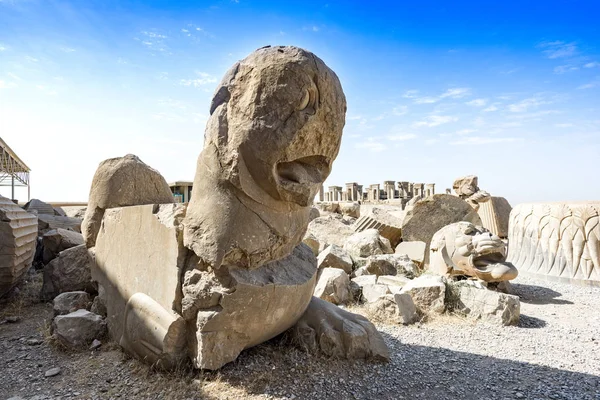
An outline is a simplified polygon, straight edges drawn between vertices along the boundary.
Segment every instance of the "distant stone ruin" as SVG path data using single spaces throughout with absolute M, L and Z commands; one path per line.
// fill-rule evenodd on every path
M 337 186 L 329 186 L 328 191 L 324 192 L 324 187 L 321 187 L 319 193 L 319 201 L 324 202 L 346 202 L 344 201 L 367 203 L 388 203 L 397 205 L 403 208 L 412 199 L 416 197 L 427 197 L 435 194 L 435 184 L 431 183 L 427 184 L 419 183 L 413 183 L 405 181 L 400 182 L 390 181 L 384 181 L 382 189 L 380 184 L 371 184 L 366 191 L 363 191 L 363 186 L 355 182 L 346 183 L 345 187 Z

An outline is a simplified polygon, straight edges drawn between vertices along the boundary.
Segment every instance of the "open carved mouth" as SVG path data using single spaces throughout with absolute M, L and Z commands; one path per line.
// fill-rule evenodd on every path
M 311 193 L 317 186 L 322 184 L 329 171 L 329 167 L 330 163 L 328 158 L 324 156 L 308 156 L 291 161 L 278 163 L 276 167 L 276 175 L 278 183 L 284 190 L 292 194 L 295 201 L 299 201 L 303 205 L 308 201 Z
M 503 261 L 505 257 L 504 255 L 496 246 L 494 251 L 490 251 L 485 253 L 480 253 L 476 256 L 472 256 L 470 261 L 472 266 L 478 269 L 483 270 L 489 265 L 495 264 L 499 263 Z

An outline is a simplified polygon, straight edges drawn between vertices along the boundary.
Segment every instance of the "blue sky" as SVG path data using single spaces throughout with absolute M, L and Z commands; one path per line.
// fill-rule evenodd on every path
M 327 184 L 338 185 L 353 181 L 366 185 L 390 180 L 434 183 L 440 193 L 459 175 L 478 174 L 481 187 L 512 202 L 600 199 L 600 23 L 600 5 L 594 1 L 502 1 L 495 5 L 456 1 L 382 2 L 327 1 L 323 2 L 204 1 L 158 2 L 0 0 L 0 135 L 32 169 L 32 196 L 51 201 L 86 201 L 94 171 L 101 160 L 133 152 L 170 180 L 192 180 L 197 156 L 201 150 L 210 99 L 220 77 L 235 62 L 263 45 L 297 45 L 316 53 L 339 75 L 348 101 L 347 121 L 341 150 Z M 16 194 L 24 201 L 25 190 Z

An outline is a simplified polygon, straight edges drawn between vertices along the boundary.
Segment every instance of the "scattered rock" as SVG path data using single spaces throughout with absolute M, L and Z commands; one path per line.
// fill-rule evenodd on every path
M 76 232 L 81 232 L 81 226 L 82 222 L 81 219 L 59 216 L 54 215 L 40 214 L 38 217 L 38 234 L 41 236 L 47 232 L 58 228 L 75 231 Z
M 362 286 L 362 300 L 368 303 L 374 302 L 380 297 L 390 293 L 387 285 L 380 284 L 374 283 L 376 284 L 366 284 Z
M 381 236 L 389 240 L 392 247 L 395 247 L 400 241 L 402 237 L 402 232 L 401 228 L 402 222 L 400 219 L 388 212 L 380 208 L 372 208 L 368 214 L 362 216 L 355 222 L 354 227 L 355 231 L 360 232 L 369 229 L 377 229 L 380 233 Z
M 382 275 L 395 275 L 400 274 L 409 277 L 414 277 L 417 272 L 417 267 L 405 254 L 385 254 L 381 255 L 370 256 L 367 260 L 366 268 L 369 273 L 379 276 Z
M 389 254 L 393 253 L 390 245 L 389 240 L 380 236 L 379 232 L 375 229 L 369 229 L 362 232 L 355 233 L 351 236 L 347 238 L 343 247 L 353 258 L 357 257 L 367 257 L 379 254 Z
M 44 375 L 46 377 L 52 377 L 57 375 L 61 373 L 61 368 L 59 367 L 54 367 L 56 368 L 52 368 L 46 371 Z
M 328 245 L 335 244 L 339 246 L 343 246 L 347 239 L 355 233 L 351 227 L 343 223 L 341 220 L 330 215 L 330 216 L 319 217 L 313 220 L 309 223 L 305 237 L 309 235 L 314 236 L 320 245 L 320 251 L 324 250 Z
M 309 215 L 309 222 L 321 216 L 320 213 L 319 209 L 315 207 L 311 207 Z
M 52 299 L 62 292 L 83 291 L 95 293 L 96 289 L 91 278 L 91 267 L 95 261 L 85 245 L 79 245 L 63 251 L 57 257 L 44 267 L 44 280 L 41 295 L 43 299 L 48 300 Z
M 64 315 L 80 309 L 86 309 L 90 306 L 92 302 L 90 294 L 86 292 L 82 291 L 75 291 L 73 292 L 68 292 L 62 293 L 55 297 L 53 301 L 53 305 L 54 315 Z
M 423 312 L 428 312 L 443 313 L 445 309 L 445 295 L 446 289 L 444 280 L 441 276 L 431 275 L 423 275 L 411 281 L 404 286 L 400 293 L 406 293 L 410 294 L 416 306 Z
M 487 322 L 504 325 L 517 325 L 520 317 L 520 301 L 518 296 L 510 295 L 486 289 L 477 288 L 469 285 L 460 284 L 461 282 L 454 283 L 455 287 L 449 290 L 458 291 L 456 301 L 451 305 L 455 310 L 465 314 L 474 319 L 480 319 Z
M 320 243 L 318 239 L 312 234 L 311 233 L 307 233 L 303 239 L 303 243 L 304 243 L 310 247 L 313 252 L 313 253 L 317 257 L 320 251 Z
M 359 203 L 352 202 L 345 202 L 339 204 L 339 208 L 342 215 L 347 216 L 354 218 L 359 218 L 360 216 L 360 210 L 361 208 Z
M 405 324 L 405 325 L 413 323 L 418 320 L 418 315 L 417 310 L 412 298 L 409 294 L 403 293 L 405 294 L 387 294 L 380 297 L 373 302 L 366 305 L 367 309 L 378 315 L 384 315 L 396 323 Z
M 96 339 L 95 338 L 89 348 L 89 350 L 95 350 L 102 346 L 102 342 L 100 340 Z
M 89 311 L 81 309 L 65 315 L 60 315 L 55 317 L 52 325 L 53 331 L 53 336 L 57 338 L 64 345 L 75 348 L 89 345 L 93 340 L 104 336 L 106 332 L 106 324 L 102 317 Z
M 351 300 L 350 285 L 348 274 L 341 269 L 333 268 L 326 268 L 319 271 L 314 292 L 314 296 L 334 304 L 344 304 Z
M 395 254 L 404 254 L 408 256 L 412 261 L 421 265 L 423 264 L 425 257 L 425 252 L 427 246 L 425 242 L 421 241 L 404 241 L 399 243 L 395 250 Z
M 74 231 L 58 228 L 46 232 L 42 237 L 43 254 L 42 259 L 43 263 L 46 264 L 53 260 L 61 251 L 83 244 L 83 236 L 79 233 Z
M 341 269 L 348 274 L 352 273 L 352 259 L 348 253 L 341 247 L 333 244 L 326 248 L 323 252 L 321 252 L 317 258 L 317 264 L 319 269 L 330 268 L 336 268 Z
M 32 199 L 24 205 L 23 209 L 29 212 L 37 214 L 38 216 L 43 214 L 55 216 L 55 211 L 53 207 L 49 204 L 42 201 L 38 199 Z

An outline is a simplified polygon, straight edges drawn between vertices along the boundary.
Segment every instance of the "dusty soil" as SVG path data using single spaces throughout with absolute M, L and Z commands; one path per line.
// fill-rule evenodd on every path
M 376 399 L 600 399 L 600 289 L 574 286 L 520 276 L 513 285 L 521 300 L 521 323 L 515 327 L 492 326 L 453 316 L 442 316 L 411 326 L 378 325 L 392 352 L 392 361 L 386 364 L 333 360 L 307 354 L 279 338 L 245 352 L 233 363 L 216 372 L 182 371 L 167 373 L 153 371 L 122 353 L 115 344 L 106 342 L 96 351 L 70 352 L 60 348 L 49 338 L 49 321 L 52 315 L 52 305 L 35 301 L 42 278 L 34 274 L 21 287 L 20 293 L 0 303 L 0 398 L 49 399 Z M 58 375 L 45 377 L 46 370 L 61 368 Z M 18 322 L 7 322 L 8 317 L 17 317 Z

